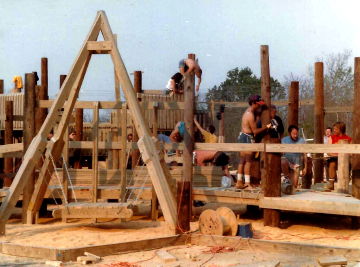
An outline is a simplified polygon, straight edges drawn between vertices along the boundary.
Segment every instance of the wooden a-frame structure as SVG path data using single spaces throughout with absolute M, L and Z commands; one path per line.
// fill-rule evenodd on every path
M 116 76 L 120 82 L 135 126 L 139 136 L 139 140 L 138 144 L 143 160 L 146 164 L 154 187 L 164 214 L 165 219 L 171 227 L 175 227 L 177 222 L 176 197 L 175 199 L 176 186 L 170 175 L 169 171 L 163 158 L 163 153 L 158 144 L 157 139 L 151 137 L 150 129 L 144 119 L 144 116 L 134 92 L 130 79 L 117 47 L 109 22 L 104 11 L 98 11 L 96 18 L 77 57 L 50 110 L 47 117 L 40 130 L 33 140 L 25 154 L 21 165 L 5 199 L 0 208 L 0 235 L 5 235 L 5 225 L 23 190 L 45 150 L 45 161 L 40 172 L 47 175 L 39 176 L 28 208 L 27 219 L 33 221 L 35 215 L 39 210 L 50 180 L 50 173 L 46 171 L 47 166 L 51 173 L 54 171 L 50 159 L 49 147 L 55 162 L 59 159 L 64 145 L 64 135 L 68 126 L 70 116 L 72 112 L 92 54 L 110 54 L 114 64 Z M 53 126 L 59 114 L 62 109 L 63 109 L 60 121 L 52 139 L 48 142 L 47 137 Z M 104 39 L 104 42 L 97 41 L 97 37 L 101 31 Z M 97 102 L 93 109 L 99 109 L 99 103 Z M 97 182 L 96 177 L 95 173 L 95 182 Z

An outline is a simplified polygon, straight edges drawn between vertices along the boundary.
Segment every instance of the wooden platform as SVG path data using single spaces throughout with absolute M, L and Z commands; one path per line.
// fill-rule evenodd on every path
M 351 195 L 331 192 L 323 192 L 313 191 L 307 190 L 309 191 L 304 191 L 296 192 L 295 195 L 284 195 L 280 198 L 270 197 L 265 197 L 260 200 L 260 208 L 267 208 L 283 210 L 316 213 L 333 214 L 337 215 L 360 216 L 360 200 L 353 198 Z

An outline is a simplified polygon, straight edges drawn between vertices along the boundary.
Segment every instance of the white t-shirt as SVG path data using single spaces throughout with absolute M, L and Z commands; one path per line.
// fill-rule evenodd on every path
M 172 79 L 168 79 L 170 80 L 167 82 L 166 88 L 170 90 L 173 90 L 171 80 L 172 82 Z

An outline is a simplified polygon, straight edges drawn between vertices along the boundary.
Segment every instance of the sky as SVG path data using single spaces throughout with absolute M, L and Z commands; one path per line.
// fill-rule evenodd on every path
M 178 71 L 178 63 L 190 53 L 195 53 L 203 72 L 203 76 L 200 92 L 205 93 L 208 89 L 225 81 L 227 72 L 234 68 L 250 67 L 256 76 L 260 77 L 260 45 L 268 45 L 270 56 L 270 75 L 281 82 L 291 73 L 299 77 L 306 74 L 308 67 L 315 63 L 316 58 L 321 58 L 328 54 L 342 52 L 346 49 L 352 50 L 353 57 L 360 56 L 360 32 L 358 28 L 358 13 L 360 1 L 318 0 L 304 0 L 300 1 L 288 0 L 233 0 L 225 1 L 201 0 L 193 1 L 145 0 L 141 1 L 117 0 L 0 0 L 0 79 L 4 79 L 5 93 L 13 87 L 12 79 L 15 74 L 25 77 L 25 73 L 36 71 L 41 74 L 41 57 L 47 57 L 49 69 L 49 97 L 54 98 L 59 89 L 59 75 L 68 73 L 95 19 L 97 10 L 105 10 L 113 32 L 117 34 L 119 51 L 132 81 L 132 73 L 137 70 L 143 71 L 143 89 L 163 89 L 170 77 Z M 109 55 L 93 55 L 80 94 L 80 100 L 92 100 L 109 101 L 115 99 L 113 65 Z

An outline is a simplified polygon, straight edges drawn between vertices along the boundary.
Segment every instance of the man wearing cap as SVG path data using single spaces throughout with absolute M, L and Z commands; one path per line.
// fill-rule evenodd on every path
M 256 123 L 256 118 L 255 113 L 264 103 L 259 95 L 254 95 L 249 98 L 249 103 L 250 107 L 246 110 L 242 118 L 242 129 L 239 135 L 238 140 L 239 143 L 254 143 L 254 136 L 263 132 L 264 132 L 271 127 L 271 123 L 266 126 L 261 128 L 257 128 Z M 240 151 L 240 162 L 238 168 L 237 182 L 235 186 L 238 190 L 250 186 L 250 177 L 251 165 L 254 158 L 254 152 L 246 151 Z M 243 179 L 245 174 L 245 184 L 244 186 Z

